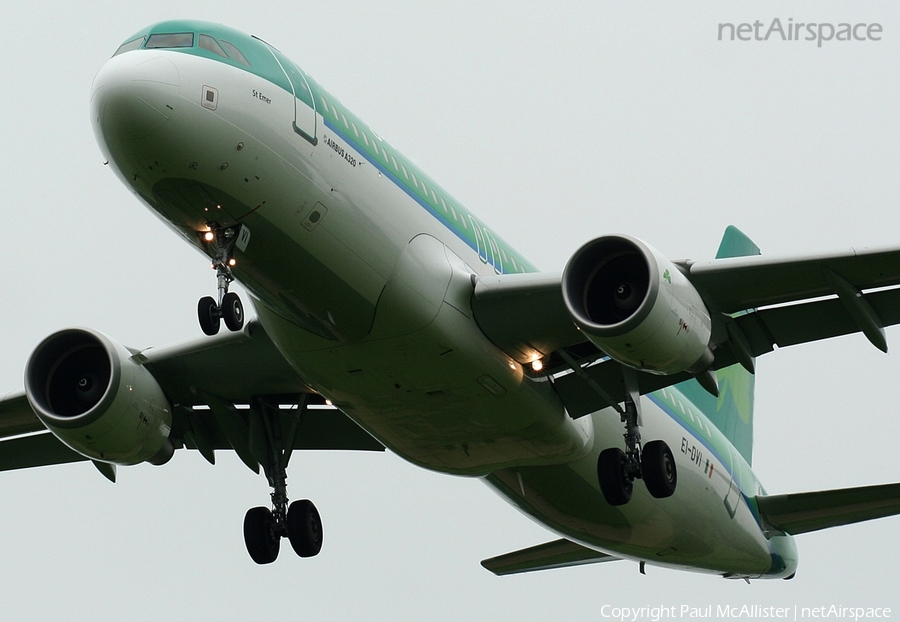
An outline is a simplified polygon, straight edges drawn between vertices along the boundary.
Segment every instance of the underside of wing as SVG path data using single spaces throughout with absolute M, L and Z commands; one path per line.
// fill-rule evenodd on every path
M 565 539 L 555 541 L 531 547 L 484 560 L 480 563 L 486 569 L 499 576 L 604 562 L 618 560 L 618 558 L 587 548 Z
M 6 394 L 0 401 L 0 439 L 13 436 L 44 430 L 45 428 L 29 405 L 24 390 Z
M 900 322 L 900 249 L 866 250 L 788 258 L 763 258 L 747 236 L 730 226 L 716 260 L 705 262 L 669 261 L 638 240 L 624 236 L 606 236 L 586 244 L 573 257 L 562 274 L 513 274 L 477 278 L 472 300 L 473 315 L 485 335 L 537 380 L 551 381 L 570 415 L 577 417 L 621 403 L 627 397 L 626 376 L 634 379 L 631 388 L 643 394 L 696 378 L 706 390 L 716 393 L 715 371 L 737 364 L 754 373 L 756 357 L 781 347 L 861 332 L 880 350 L 888 350 L 883 328 Z
M 309 388 L 286 361 L 257 322 L 250 322 L 243 330 L 176 346 L 135 351 L 118 345 L 97 332 L 71 328 L 51 336 L 39 346 L 26 374 L 26 383 L 35 393 L 11 392 L 0 403 L 0 471 L 87 460 L 103 463 L 132 464 L 144 460 L 155 463 L 165 462 L 176 448 L 196 449 L 212 463 L 215 450 L 234 450 L 252 470 L 270 467 L 274 448 L 278 448 L 286 463 L 292 450 L 324 449 L 382 451 L 383 445 Z M 91 403 L 80 403 L 77 395 L 63 417 L 54 417 L 52 410 L 62 404 L 60 394 L 39 387 L 51 387 L 50 380 L 38 378 L 43 370 L 65 369 L 70 352 L 93 352 L 77 361 L 77 374 L 100 387 Z M 160 446 L 147 449 L 144 457 L 133 458 L 148 435 L 135 434 L 135 429 L 161 434 Z M 104 434 L 96 439 L 87 427 L 101 425 Z M 36 398 L 37 407 L 28 401 Z
M 811 492 L 756 497 L 759 513 L 764 522 L 772 528 L 793 535 L 900 514 L 900 483 Z
M 900 249 L 850 249 L 843 252 L 793 257 L 769 257 L 757 256 L 728 258 L 702 262 L 683 262 L 689 271 L 692 283 L 706 293 L 705 298 L 722 312 L 733 313 L 748 309 L 836 294 L 833 284 L 826 275 L 826 270 L 839 276 L 862 291 L 894 286 L 900 283 Z

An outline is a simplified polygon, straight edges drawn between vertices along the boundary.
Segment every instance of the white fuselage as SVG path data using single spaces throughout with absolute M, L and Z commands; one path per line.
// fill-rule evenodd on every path
M 350 131 L 316 113 L 302 121 L 315 136 L 315 144 L 291 127 L 300 118 L 294 96 L 258 76 L 215 61 L 173 51 L 137 50 L 111 58 L 96 77 L 91 102 L 97 140 L 121 179 L 172 228 L 203 251 L 200 234 L 212 220 L 224 225 L 241 224 L 251 232 L 248 244 L 236 254 L 235 275 L 252 295 L 259 318 L 272 340 L 304 380 L 393 451 L 415 464 L 441 472 L 481 477 L 524 512 L 565 537 L 616 556 L 740 577 L 792 575 L 797 560 L 790 537 L 765 535 L 750 504 L 760 488 L 748 466 L 716 428 L 674 388 L 643 398 L 644 439 L 664 439 L 676 454 L 678 491 L 668 499 L 655 499 L 639 484 L 629 505 L 614 508 L 606 503 L 597 482 L 597 456 L 604 448 L 623 445 L 623 426 L 612 409 L 573 421 L 548 382 L 532 379 L 478 330 L 469 304 L 473 289 L 471 275 L 492 275 L 498 265 L 428 210 L 394 177 L 388 153 L 382 162 L 355 146 Z M 216 90 L 215 107 L 202 99 L 210 86 Z M 491 240 L 492 232 L 483 230 L 478 239 Z

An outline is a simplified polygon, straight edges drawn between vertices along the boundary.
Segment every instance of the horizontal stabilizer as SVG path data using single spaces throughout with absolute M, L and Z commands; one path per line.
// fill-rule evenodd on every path
M 879 518 L 900 514 L 900 483 L 812 492 L 770 496 L 760 496 L 756 498 L 760 516 L 771 527 L 793 535 Z
M 480 563 L 486 569 L 499 576 L 528 572 L 618 560 L 618 558 L 587 548 L 565 539 L 555 541 L 535 546 L 484 560 Z

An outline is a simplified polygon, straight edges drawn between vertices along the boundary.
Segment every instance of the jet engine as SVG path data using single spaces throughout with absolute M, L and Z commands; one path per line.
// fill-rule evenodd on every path
M 678 268 L 655 249 L 636 238 L 625 236 L 603 236 L 587 243 L 572 256 L 563 273 L 562 290 L 565 303 L 575 323 L 590 341 L 616 361 L 639 370 L 666 375 L 682 372 L 699 373 L 708 369 L 714 359 L 709 344 L 711 333 L 710 315 L 698 292 Z
M 31 355 L 26 366 L 25 385 L 27 398 L 36 415 L 53 434 L 67 446 L 90 459 L 121 465 L 132 465 L 145 461 L 155 464 L 164 464 L 172 455 L 174 450 L 169 438 L 172 420 L 171 408 L 160 386 L 147 369 L 133 360 L 131 352 L 99 332 L 86 329 L 72 328 L 55 333 L 44 340 Z

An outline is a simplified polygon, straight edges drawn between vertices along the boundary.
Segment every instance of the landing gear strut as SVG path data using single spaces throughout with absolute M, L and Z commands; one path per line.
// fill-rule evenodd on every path
M 258 422 L 262 424 L 268 458 L 263 464 L 266 476 L 271 488 L 272 509 L 261 507 L 252 508 L 245 515 L 243 527 L 246 547 L 252 559 L 258 564 L 273 563 L 279 554 L 281 538 L 288 538 L 294 551 L 301 557 L 313 557 L 321 551 L 323 537 L 322 522 L 315 506 L 310 500 L 301 500 L 288 504 L 286 471 L 291 455 L 300 418 L 305 409 L 305 395 L 292 421 L 286 438 L 282 438 L 282 427 L 278 407 L 255 398 L 250 410 L 259 415 Z
M 228 291 L 230 283 L 234 280 L 231 269 L 235 263 L 233 255 L 241 226 L 224 228 L 216 222 L 208 223 L 209 231 L 204 234 L 204 241 L 211 245 L 215 255 L 212 266 L 216 269 L 218 295 L 216 300 L 209 296 L 201 298 L 198 303 L 198 317 L 201 328 L 206 335 L 216 335 L 220 328 L 220 320 L 224 320 L 228 330 L 237 331 L 243 327 L 244 311 L 240 298 L 236 293 Z
M 663 440 L 650 441 L 642 449 L 640 429 L 642 423 L 639 394 L 636 375 L 633 370 L 626 369 L 625 374 L 626 395 L 624 410 L 620 410 L 621 419 L 626 429 L 624 436 L 626 448 L 624 452 L 618 448 L 608 448 L 600 453 L 597 466 L 598 478 L 601 490 L 608 503 L 614 506 L 624 505 L 632 498 L 634 479 L 643 479 L 651 495 L 656 498 L 670 497 L 674 493 L 677 483 L 677 474 L 674 457 L 667 444 Z

